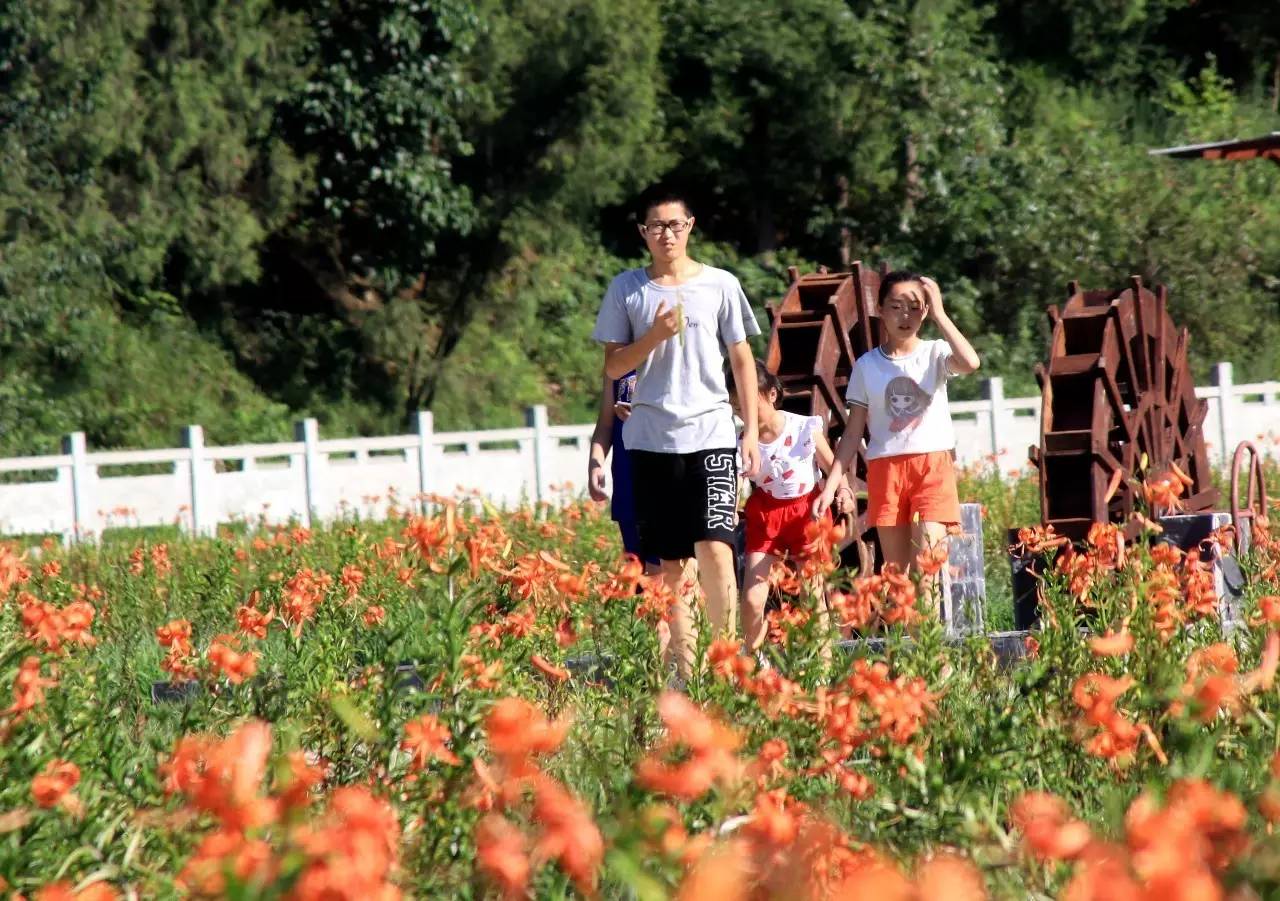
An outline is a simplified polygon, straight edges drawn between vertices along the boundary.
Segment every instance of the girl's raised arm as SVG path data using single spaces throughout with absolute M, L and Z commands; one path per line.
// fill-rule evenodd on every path
M 948 316 L 943 307 L 941 290 L 933 279 L 924 276 L 921 281 L 925 289 L 929 306 L 929 312 L 943 337 L 951 347 L 952 355 L 949 365 L 953 374 L 964 375 L 974 373 L 980 366 L 980 359 L 972 345 Z

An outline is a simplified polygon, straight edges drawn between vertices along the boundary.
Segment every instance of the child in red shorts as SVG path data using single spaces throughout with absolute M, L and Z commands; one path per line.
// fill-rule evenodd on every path
M 778 378 L 757 359 L 757 417 L 761 466 L 752 477 L 753 488 L 744 510 L 746 568 L 741 614 L 745 648 L 753 653 L 761 647 L 766 637 L 765 614 L 771 568 L 777 561 L 801 558 L 806 541 L 805 528 L 813 521 L 812 506 L 821 492 L 819 470 L 826 473 L 833 461 L 833 453 L 825 435 L 825 424 L 820 417 L 799 415 L 777 408 L 782 386 Z M 854 497 L 846 484 L 833 494 L 838 512 L 853 508 Z
M 981 365 L 974 348 L 944 312 L 941 292 L 934 280 L 907 271 L 886 274 L 881 283 L 878 301 L 882 344 L 859 357 L 849 380 L 846 398 L 849 405 L 848 424 L 836 450 L 830 480 L 837 480 L 850 469 L 866 426 L 869 438 L 866 447 L 868 504 L 866 524 L 875 526 L 884 559 L 906 573 L 914 565 L 917 554 L 943 544 L 948 526 L 958 524 L 960 510 L 953 464 L 955 437 L 947 400 L 947 381 L 953 376 L 973 373 Z M 814 516 L 822 515 L 831 504 L 836 490 L 831 482 L 814 504 Z M 932 316 L 943 340 L 923 340 L 918 335 L 925 319 Z M 932 595 L 932 579 L 921 578 L 926 597 Z

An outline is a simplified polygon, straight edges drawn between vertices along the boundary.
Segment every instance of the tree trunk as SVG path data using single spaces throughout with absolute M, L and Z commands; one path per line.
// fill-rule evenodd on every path
M 849 271 L 853 261 L 853 252 L 854 240 L 852 231 L 848 225 L 849 205 L 849 179 L 845 174 L 839 174 L 836 179 L 837 201 L 837 211 L 841 221 L 840 229 L 839 254 L 842 271 Z
M 777 248 L 777 235 L 771 186 L 766 183 L 751 186 L 755 197 L 756 253 L 761 254 L 772 253 Z M 753 126 L 749 140 L 749 145 L 760 149 L 761 154 L 755 162 L 754 171 L 758 173 L 768 173 L 773 170 L 769 152 L 770 142 L 770 119 L 768 111 L 757 105 L 753 119 Z
M 1273 74 L 1273 91 L 1271 109 L 1273 114 L 1280 112 L 1280 52 L 1277 52 Z
M 772 201 L 767 192 L 761 196 L 756 205 L 756 221 L 757 229 L 756 250 L 757 254 L 771 253 L 777 249 L 777 235 Z
M 315 285 L 332 303 L 334 312 L 345 318 L 352 314 L 368 313 L 381 308 L 384 303 L 383 297 L 362 277 L 345 272 L 336 247 L 320 248 L 305 246 L 293 246 L 289 253 L 293 262 L 311 278 Z
M 904 230 L 908 227 L 916 204 L 921 195 L 921 181 L 918 160 L 918 147 L 914 136 L 909 133 L 904 138 L 904 155 L 905 169 L 904 173 L 905 193 L 901 220 L 901 224 Z
M 440 312 L 438 337 L 430 353 L 429 373 L 417 388 L 409 392 L 405 412 L 410 416 L 415 410 L 429 409 L 433 403 L 440 373 L 447 358 L 457 346 L 480 305 L 478 299 L 483 291 L 489 274 L 501 269 L 504 253 L 504 245 L 497 232 L 485 236 L 472 253 L 465 256 L 451 300 Z

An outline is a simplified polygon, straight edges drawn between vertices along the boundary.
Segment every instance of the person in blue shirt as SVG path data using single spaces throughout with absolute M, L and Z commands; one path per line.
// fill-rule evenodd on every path
M 639 531 L 636 519 L 632 486 L 630 459 L 622 439 L 622 427 L 630 413 L 636 373 L 632 371 L 619 379 L 604 378 L 596 423 L 591 442 L 588 475 L 588 487 L 591 498 L 597 502 L 611 501 L 611 518 L 618 524 L 625 553 L 642 560 L 648 574 L 656 573 L 659 563 L 656 557 L 643 557 Z M 610 463 L 612 494 L 607 489 L 604 474 L 605 461 L 612 451 Z

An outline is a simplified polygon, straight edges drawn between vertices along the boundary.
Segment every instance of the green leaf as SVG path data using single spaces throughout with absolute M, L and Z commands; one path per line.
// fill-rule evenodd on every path
M 380 735 L 379 731 L 369 719 L 359 710 L 347 695 L 334 695 L 330 700 L 330 707 L 348 729 L 359 737 L 367 741 L 376 741 Z
M 606 864 L 616 877 L 633 891 L 638 901 L 665 901 L 670 896 L 666 889 L 656 878 L 645 872 L 635 857 L 631 854 L 614 848 L 606 856 Z

